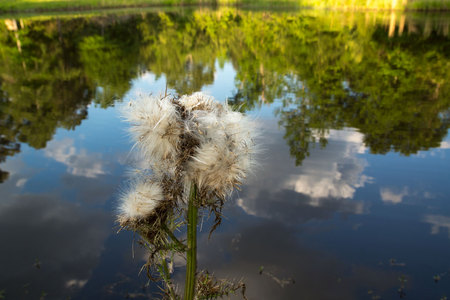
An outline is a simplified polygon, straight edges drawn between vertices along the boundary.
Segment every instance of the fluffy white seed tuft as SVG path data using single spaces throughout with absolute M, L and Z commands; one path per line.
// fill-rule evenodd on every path
M 212 97 L 199 93 L 195 93 L 189 96 L 185 95 L 178 99 L 171 97 L 140 97 L 130 104 L 123 112 L 125 119 L 132 124 L 130 131 L 144 161 L 153 172 L 153 177 L 170 186 L 164 186 L 164 191 L 175 191 L 181 195 L 164 195 L 161 188 L 152 187 L 144 193 L 131 191 L 125 197 L 120 209 L 122 213 L 132 218 L 137 218 L 146 215 L 140 212 L 154 209 L 151 204 L 140 200 L 143 194 L 147 194 L 149 199 L 178 199 L 186 197 L 191 183 L 196 183 L 201 193 L 218 197 L 224 199 L 231 194 L 233 190 L 241 185 L 254 165 L 256 149 L 255 145 L 256 131 L 256 122 L 250 118 L 238 112 L 232 111 L 229 107 L 218 102 Z M 145 190 L 144 185 L 139 183 L 136 188 Z M 154 194 L 148 196 L 152 189 Z M 140 168 L 147 169 L 146 165 Z
M 161 170 L 166 168 L 166 172 L 173 167 L 176 162 L 177 154 L 177 149 L 180 135 L 183 131 L 183 126 L 176 108 L 168 97 L 161 98 L 150 96 L 141 96 L 123 109 L 123 116 L 131 125 L 129 131 L 138 148 L 139 148 L 143 157 L 151 167 L 158 166 Z
M 211 111 L 215 109 L 217 109 L 217 103 L 214 99 L 213 97 L 204 94 L 200 92 L 198 92 L 191 95 L 184 95 L 177 101 L 188 111 L 198 110 L 207 111 Z
M 123 220 L 137 220 L 145 218 L 153 214 L 155 210 L 161 203 L 164 199 L 163 191 L 159 184 L 156 182 L 148 180 L 139 180 L 131 184 L 130 189 L 126 192 L 123 193 L 120 199 L 119 212 L 119 218 Z
M 211 98 L 203 97 L 194 93 L 192 102 L 197 101 L 196 107 L 212 107 L 208 110 L 194 110 L 191 115 L 192 123 L 196 124 L 197 133 L 196 137 L 201 141 L 186 166 L 186 173 L 189 179 L 197 183 L 199 188 L 214 192 L 217 195 L 222 198 L 230 195 L 233 189 L 241 185 L 253 166 L 255 161 L 254 157 L 256 152 L 255 145 L 256 132 L 255 128 L 256 126 L 255 122 L 248 117 L 216 102 L 211 102 Z M 188 103 L 189 96 L 185 96 L 185 102 Z

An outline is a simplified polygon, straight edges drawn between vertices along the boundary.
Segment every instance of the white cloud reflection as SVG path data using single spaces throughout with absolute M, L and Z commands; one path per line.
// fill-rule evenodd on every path
M 408 195 L 408 190 L 405 186 L 401 191 L 396 191 L 390 188 L 381 188 L 380 191 L 381 198 L 383 202 L 387 203 L 398 204 L 402 202 L 403 198 L 404 197 Z
M 327 217 L 334 212 L 340 212 L 358 214 L 363 214 L 366 210 L 363 202 L 353 200 L 356 190 L 370 182 L 371 178 L 362 173 L 368 163 L 357 155 L 366 151 L 363 142 L 363 135 L 351 129 L 344 130 L 331 130 L 327 136 L 328 142 L 326 148 L 322 149 L 316 145 L 310 152 L 310 156 L 306 158 L 301 166 L 295 167 L 294 159 L 289 156 L 286 143 L 281 137 L 281 132 L 267 132 L 267 154 L 270 158 L 263 162 L 257 178 L 251 179 L 236 202 L 243 210 L 249 214 L 262 217 L 281 219 L 299 218 L 299 214 L 309 214 L 310 218 Z M 316 212 L 311 208 L 317 208 Z
M 22 178 L 18 179 L 16 183 L 16 187 L 23 188 L 21 187 L 25 187 L 24 186 L 28 180 L 27 178 Z
M 450 149 L 450 141 L 442 141 L 440 145 L 440 148 L 443 149 Z
M 62 140 L 55 140 L 50 142 L 44 151 L 46 156 L 66 165 L 69 173 L 73 175 L 91 178 L 95 178 L 106 173 L 100 160 L 101 158 L 101 154 L 97 153 L 88 154 L 85 149 L 77 150 L 74 145 L 74 140 L 67 138 Z
M 88 279 L 82 279 L 84 280 L 76 279 L 71 279 L 67 281 L 66 282 L 65 286 L 68 288 L 72 288 L 73 287 L 77 288 L 81 288 L 85 286 L 88 281 Z
M 441 228 L 443 229 L 447 229 L 449 237 L 450 239 L 450 217 L 445 216 L 441 215 L 426 215 L 424 218 L 424 222 L 429 223 L 432 225 L 431 232 L 431 234 L 435 235 L 439 233 Z
M 319 154 L 320 150 L 316 150 L 312 153 L 310 158 L 305 160 L 301 168 L 301 174 L 294 174 L 290 175 L 285 187 L 289 188 L 293 188 L 296 192 L 304 194 L 316 199 L 332 197 L 335 198 L 353 198 L 356 189 L 362 186 L 371 179 L 362 174 L 366 164 L 363 160 L 356 157 L 357 153 L 364 153 L 365 149 L 362 142 L 363 135 L 354 131 L 343 131 L 331 130 L 328 136 L 328 151 L 322 150 L 327 155 Z M 312 202 L 317 204 L 317 201 Z

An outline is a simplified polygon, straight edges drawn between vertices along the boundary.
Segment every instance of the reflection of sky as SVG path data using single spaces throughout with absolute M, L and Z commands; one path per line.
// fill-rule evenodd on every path
M 420 300 L 432 295 L 437 299 L 445 293 L 450 294 L 448 281 L 433 286 L 432 275 L 448 271 L 450 243 L 449 136 L 437 148 L 407 157 L 394 153 L 372 156 L 363 144 L 364 137 L 353 129 L 329 130 L 327 147 L 323 149 L 316 145 L 301 166 L 296 166 L 283 137 L 284 131 L 273 117 L 273 111 L 281 103 L 277 102 L 252 113 L 263 126 L 263 149 L 259 166 L 246 185 L 225 208 L 223 224 L 209 241 L 202 235 L 199 248 L 200 266 L 206 267 L 218 277 L 244 279 L 249 299 L 297 299 L 299 295 L 307 299 L 360 299 L 366 297 L 368 289 L 384 295 L 383 299 L 396 298 L 399 274 L 407 274 L 414 283 L 408 286 L 408 294 Z M 23 145 L 21 153 L 9 159 L 1 168 L 10 172 L 10 178 L 0 186 L 0 237 L 3 242 L 0 252 L 0 291 L 6 286 L 6 294 L 23 298 L 27 289 L 32 296 L 47 292 L 47 299 L 59 299 L 67 294 L 80 298 L 125 298 L 125 290 L 134 295 L 148 295 L 139 289 L 144 280 L 138 276 L 143 254 L 136 250 L 136 260 L 132 259 L 132 235 L 123 232 L 117 236 L 113 221 L 115 196 L 123 179 L 131 145 L 117 111 L 114 107 L 105 110 L 91 105 L 87 119 L 74 131 L 59 129 L 44 150 L 35 150 Z M 215 82 L 202 89 L 222 101 L 233 94 L 235 72 L 230 62 L 220 66 L 216 63 Z M 165 77 L 157 78 L 148 72 L 133 81 L 125 101 L 137 93 L 159 93 L 165 90 Z M 282 287 L 273 278 L 284 279 L 293 278 L 295 283 Z M 273 276 L 258 273 L 261 266 Z M 393 258 L 405 266 L 388 263 Z
M 87 282 L 103 250 L 104 239 L 110 234 L 111 215 L 105 211 L 70 201 L 66 201 L 58 186 L 51 189 L 44 185 L 39 188 L 43 171 L 42 167 L 48 165 L 49 159 L 44 158 L 40 160 L 41 169 L 28 166 L 23 163 L 21 154 L 6 163 L 6 169 L 12 168 L 10 180 L 0 186 L 0 191 L 2 198 L 0 205 L 0 237 L 3 242 L 0 257 L 0 263 L 3 272 L 0 276 L 0 286 L 7 287 L 6 292 L 13 299 L 27 299 L 26 295 L 33 297 L 42 293 L 48 293 L 50 299 L 56 299 L 71 293 L 72 289 L 82 288 Z M 96 189 L 93 193 L 87 194 L 80 201 L 92 201 L 97 198 Z M 54 185 L 58 183 L 57 178 L 48 179 L 45 181 L 52 181 Z M 89 181 L 86 187 L 96 183 Z M 109 198 L 114 189 L 110 187 Z M 72 173 L 73 169 L 69 169 L 67 173 Z M 58 177 L 64 174 L 58 173 Z
M 295 161 L 289 154 L 289 149 L 281 138 L 282 133 L 268 120 L 264 125 L 264 133 L 265 149 L 259 169 L 271 171 L 265 172 L 256 171 L 257 176 L 253 177 L 243 191 L 239 195 L 237 203 L 247 214 L 275 219 L 290 223 L 301 220 L 330 217 L 336 212 L 360 214 L 365 212 L 364 202 L 359 199 L 354 199 L 356 190 L 363 187 L 370 182 L 371 178 L 364 175 L 365 161 L 357 155 L 364 153 L 361 134 L 353 130 L 335 131 L 330 131 L 328 138 L 328 145 L 324 150 L 316 146 L 300 167 L 295 167 Z
M 209 241 L 202 234 L 199 245 L 199 263 L 218 277 L 241 279 L 246 283 L 248 299 L 296 299 L 298 295 L 313 299 L 362 299 L 371 290 L 387 299 L 395 298 L 399 275 L 410 275 L 409 295 L 417 295 L 418 299 L 431 295 L 439 296 L 447 290 L 429 280 L 434 274 L 445 271 L 450 262 L 448 255 L 450 224 L 448 152 L 447 139 L 436 149 L 409 158 L 393 153 L 385 155 L 371 155 L 365 147 L 362 135 L 353 129 L 329 130 L 327 148 L 314 147 L 301 166 L 296 166 L 283 137 L 284 131 L 273 117 L 274 104 L 254 113 L 263 127 L 261 162 L 246 185 L 225 208 L 223 224 Z M 134 260 L 131 248 L 133 236 L 126 233 L 117 234 L 113 221 L 115 196 L 124 177 L 131 144 L 115 108 L 103 109 L 91 105 L 88 118 L 75 131 L 59 130 L 44 150 L 34 150 L 24 146 L 22 152 L 7 161 L 1 168 L 10 172 L 10 178 L 0 186 L 0 239 L 9 242 L 2 245 L 0 264 L 5 271 L 0 280 L 0 290 L 6 285 L 8 294 L 20 299 L 26 290 L 32 295 L 40 295 L 43 290 L 48 294 L 47 299 L 57 299 L 69 295 L 79 299 L 96 298 L 123 299 L 127 292 L 136 297 L 148 296 L 149 291 L 140 289 L 146 278 L 137 276 L 145 255 L 136 250 Z M 226 63 L 224 69 L 216 68 L 217 80 L 204 90 L 212 95 L 231 94 L 231 80 L 221 85 L 219 79 L 234 74 Z M 148 73 L 142 80 L 137 79 L 130 94 L 137 88 L 155 92 L 164 85 L 164 78 L 157 81 Z M 295 283 L 281 287 L 274 278 L 281 280 L 294 279 Z M 175 273 L 179 280 L 184 277 L 182 262 Z M 403 268 L 389 263 L 392 258 L 404 264 Z M 261 265 L 267 273 L 259 274 Z
M 227 62 L 221 66 L 217 60 L 215 66 L 214 81 L 211 85 L 207 85 L 202 88 L 202 92 L 207 94 L 213 96 L 220 101 L 225 101 L 227 98 L 232 96 L 232 91 L 235 90 L 234 77 L 236 73 L 231 63 Z M 138 94 L 151 94 L 157 95 L 165 92 L 166 84 L 164 75 L 157 79 L 155 75 L 150 72 L 146 72 L 140 77 L 133 80 L 132 87 L 125 97 L 125 100 L 129 100 Z M 174 93 L 176 92 L 168 88 L 168 93 Z
M 37 298 L 46 293 L 46 299 L 63 299 L 91 286 L 93 281 L 97 282 L 95 269 L 111 249 L 105 249 L 105 243 L 109 236 L 116 236 L 117 228 L 113 228 L 115 195 L 123 177 L 125 161 L 129 150 L 129 142 L 122 123 L 113 109 L 106 110 L 90 106 L 89 117 L 74 131 L 58 130 L 53 140 L 42 150 L 34 150 L 25 146 L 22 152 L 8 160 L 2 167 L 10 173 L 10 178 L 0 186 L 0 237 L 4 242 L 0 251 L 0 265 L 3 271 L 0 277 L 0 291 L 4 288 L 8 299 L 24 299 Z M 120 281 L 122 277 L 116 274 L 109 280 Z M 121 249 L 132 246 L 124 242 Z M 128 285 L 132 291 L 137 285 Z M 120 258 L 116 256 L 114 261 L 121 262 Z M 135 276 L 135 268 L 129 272 Z M 131 257 L 123 257 L 129 262 Z M 137 267 L 132 262 L 130 266 Z
M 387 300 L 395 294 L 400 274 L 405 273 L 413 277 L 418 287 L 409 286 L 410 293 L 419 296 L 426 292 L 435 295 L 444 290 L 427 284 L 434 274 L 446 271 L 442 266 L 450 263 L 445 253 L 450 249 L 448 187 L 449 170 L 445 167 L 448 137 L 441 147 L 421 155 L 406 157 L 393 153 L 383 156 L 369 154 L 364 145 L 363 136 L 353 129 L 329 130 L 327 148 L 314 147 L 301 166 L 296 166 L 283 137 L 284 131 L 272 116 L 275 105 L 262 108 L 266 113 L 254 112 L 263 128 L 262 141 L 264 145 L 259 165 L 245 187 L 226 206 L 223 224 L 208 242 L 203 235 L 199 241 L 199 263 L 218 277 L 244 279 L 249 299 L 295 299 L 300 294 L 306 298 L 323 299 L 361 299 L 370 288 Z M 22 295 L 24 284 L 31 295 L 38 295 L 44 290 L 49 294 L 48 299 L 57 299 L 68 294 L 80 299 L 108 297 L 122 299 L 126 290 L 137 297 L 148 296 L 149 291 L 142 292 L 139 287 L 146 279 L 137 275 L 143 261 L 138 249 L 132 259 L 132 236 L 123 232 L 116 236 L 113 221 L 115 195 L 123 179 L 131 144 L 115 108 L 104 110 L 91 105 L 88 119 L 74 131 L 59 130 L 46 148 L 38 151 L 25 147 L 23 152 L 8 160 L 2 167 L 12 175 L 0 187 L 2 198 L 0 206 L 1 239 L 8 242 L 1 251 L 1 264 L 7 274 L 0 278 L 0 286 L 8 286 L 10 295 Z M 216 82 L 204 90 L 214 95 L 220 92 L 220 83 Z M 294 279 L 295 283 L 281 287 L 277 280 Z M 389 264 L 392 257 L 407 266 L 402 267 Z M 179 280 L 184 277 L 182 263 L 176 276 Z M 258 274 L 261 265 L 268 274 Z M 147 90 L 159 88 L 157 83 Z M 429 155 L 433 151 L 439 151 L 439 155 Z M 35 268 L 36 258 L 41 268 Z M 223 75 L 218 68 L 218 78 Z
M 206 235 L 199 243 L 200 268 L 206 268 L 214 273 L 217 277 L 237 280 L 242 278 L 246 285 L 248 299 L 364 299 L 367 289 L 362 293 L 358 291 L 359 286 L 363 285 L 380 292 L 395 288 L 398 273 L 383 269 L 356 264 L 349 268 L 344 262 L 326 251 L 314 249 L 308 244 L 298 238 L 299 233 L 281 223 L 273 221 L 255 222 L 250 222 L 243 219 L 232 219 L 239 224 L 236 232 L 229 231 L 216 233 L 208 243 Z M 241 299 L 239 294 L 232 299 Z M 286 282 L 285 286 L 281 286 L 280 282 Z M 258 272 L 263 268 L 263 273 Z
M 77 150 L 73 145 L 75 140 L 71 139 L 65 139 L 61 140 L 54 140 L 49 143 L 44 151 L 46 156 L 51 158 L 67 166 L 68 172 L 73 175 L 91 178 L 96 178 L 97 176 L 105 174 L 104 166 L 101 163 L 101 154 L 97 153 L 93 154 L 89 154 L 85 149 Z
M 214 81 L 212 84 L 204 86 L 201 91 L 216 98 L 218 100 L 222 102 L 233 96 L 236 91 L 235 83 L 234 79 L 236 74 L 231 62 L 224 62 L 222 66 L 217 59 L 215 65 Z M 137 78 L 132 81 L 132 88 L 127 93 L 123 99 L 127 102 L 137 95 L 148 94 L 158 95 L 165 92 L 166 84 L 164 75 L 157 79 L 155 75 L 150 72 L 146 72 L 141 77 Z M 263 105 L 259 110 L 250 112 L 250 114 L 255 115 L 259 118 L 272 118 L 274 110 L 282 104 L 278 102 L 276 102 L 271 105 Z M 177 93 L 169 88 L 168 88 L 168 93 Z
M 424 222 L 428 223 L 432 225 L 431 232 L 431 234 L 435 235 L 439 233 L 441 229 L 446 229 L 450 239 L 450 217 L 446 216 L 438 215 L 426 215 L 424 218 Z
M 0 282 L 5 286 L 10 287 L 9 294 L 20 295 L 22 286 L 30 282 L 28 289 L 34 294 L 43 290 L 54 293 L 60 293 L 64 287 L 71 287 L 73 283 L 79 287 L 86 283 L 102 252 L 104 240 L 109 233 L 108 226 L 110 217 L 107 213 L 100 211 L 90 211 L 83 207 L 63 201 L 53 194 L 40 194 L 6 195 L 2 193 L 3 197 L 0 209 L 0 237 L 3 242 L 0 258 L 0 263 L 3 272 L 0 276 Z
M 403 201 L 403 197 L 407 196 L 408 192 L 407 188 L 404 188 L 400 190 L 396 191 L 390 188 L 380 188 L 380 193 L 382 201 L 389 203 L 396 204 L 400 203 Z
M 296 299 L 300 295 L 307 299 L 365 299 L 369 290 L 385 299 L 399 298 L 395 291 L 399 286 L 398 279 L 404 273 L 411 283 L 406 284 L 407 292 L 413 299 L 437 298 L 448 292 L 448 284 L 435 285 L 431 279 L 433 275 L 447 272 L 450 260 L 447 254 L 450 248 L 450 206 L 448 202 L 449 186 L 444 184 L 450 176 L 444 156 L 427 157 L 431 165 L 424 164 L 422 157 L 406 157 L 393 153 L 383 156 L 369 154 L 364 145 L 362 135 L 351 129 L 329 132 L 327 148 L 323 149 L 316 145 L 301 166 L 296 167 L 283 138 L 283 128 L 278 129 L 274 122 L 267 121 L 263 124 L 265 148 L 261 164 L 250 181 L 236 196 L 236 206 L 226 209 L 224 226 L 210 242 L 204 241 L 200 264 L 220 277 L 233 278 L 244 278 L 249 296 L 256 299 Z M 276 280 L 295 279 L 295 283 L 282 287 Z M 260 275 L 259 270 L 262 265 L 271 275 Z

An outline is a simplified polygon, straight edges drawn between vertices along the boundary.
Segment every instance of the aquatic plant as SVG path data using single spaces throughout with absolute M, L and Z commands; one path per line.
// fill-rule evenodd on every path
M 196 240 L 198 209 L 203 208 L 215 214 L 215 222 L 210 233 L 220 224 L 222 207 L 235 188 L 239 188 L 254 165 L 256 150 L 255 144 L 256 132 L 256 123 L 251 119 L 208 96 L 201 93 L 196 93 L 180 97 L 168 96 L 142 96 L 131 102 L 123 110 L 123 116 L 131 125 L 129 131 L 141 158 L 139 166 L 127 190 L 122 193 L 118 209 L 118 221 L 122 227 L 138 232 L 144 240 L 144 244 L 151 250 L 147 271 L 149 275 L 149 267 L 155 264 L 167 287 L 166 295 L 170 298 L 177 298 L 168 273 L 167 260 L 169 252 L 186 252 L 187 261 L 184 299 L 192 299 L 205 291 L 211 292 L 204 284 L 200 290 L 196 277 L 197 272 L 196 257 Z M 239 284 L 235 285 L 224 281 L 215 281 L 214 287 L 222 283 L 220 288 L 214 288 L 218 295 L 225 295 L 245 285 Z M 187 245 L 177 239 L 174 233 L 182 224 L 187 224 Z

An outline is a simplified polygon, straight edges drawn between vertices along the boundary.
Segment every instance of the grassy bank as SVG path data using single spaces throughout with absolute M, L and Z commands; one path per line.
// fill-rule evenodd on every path
M 27 12 L 60 11 L 89 10 L 109 8 L 149 7 L 199 5 L 226 5 L 261 6 L 293 5 L 305 7 L 338 9 L 351 10 L 357 9 L 384 10 L 450 10 L 450 0 L 0 0 L 0 13 L 11 12 Z
M 207 5 L 215 4 L 223 1 L 213 0 L 0 0 L 0 12 L 34 11 L 52 11 L 75 10 L 85 10 L 107 8 L 130 7 L 168 6 L 202 4 L 209 4 Z
M 324 8 L 335 8 L 349 10 L 355 9 L 384 10 L 450 10 L 450 0 L 301 0 L 302 5 L 306 6 Z

